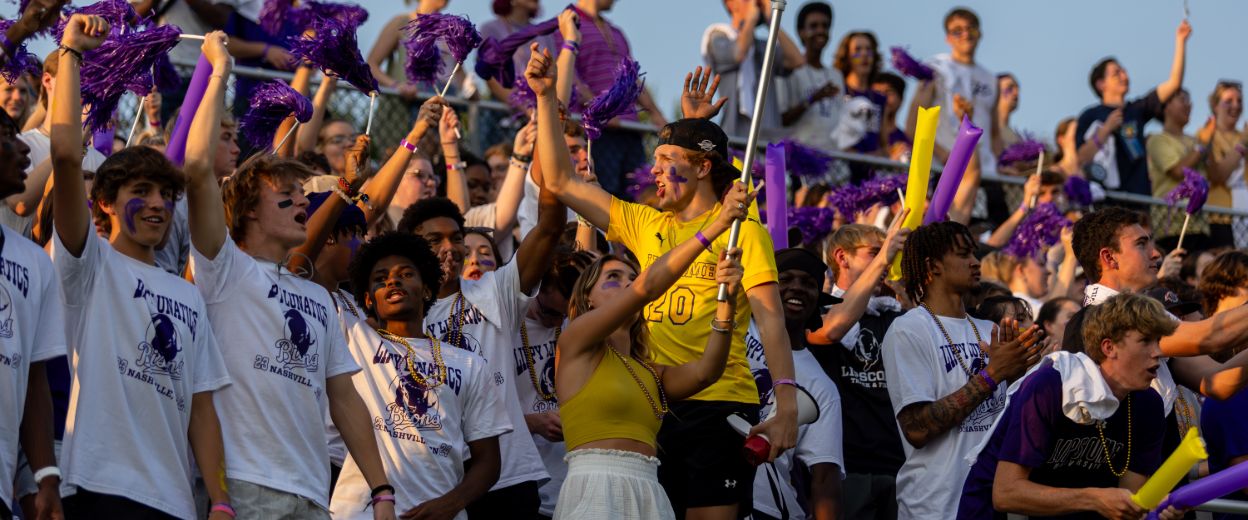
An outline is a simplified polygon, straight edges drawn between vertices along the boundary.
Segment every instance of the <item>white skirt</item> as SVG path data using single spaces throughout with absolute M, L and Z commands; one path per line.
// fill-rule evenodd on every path
M 657 480 L 658 459 L 633 452 L 602 449 L 583 449 L 569 452 L 564 458 L 568 465 L 567 475 L 562 485 L 553 518 L 559 519 L 659 520 L 676 519 L 667 495 Z

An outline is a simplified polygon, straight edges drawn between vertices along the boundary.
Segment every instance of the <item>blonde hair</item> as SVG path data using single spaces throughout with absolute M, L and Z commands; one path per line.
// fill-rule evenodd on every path
M 1148 338 L 1159 338 L 1172 335 L 1179 324 L 1169 316 L 1159 302 L 1149 297 L 1128 293 L 1121 293 L 1110 298 L 1102 304 L 1089 307 L 1083 322 L 1083 336 L 1085 352 L 1091 359 L 1099 364 L 1105 360 L 1105 355 L 1101 347 L 1102 340 L 1108 339 L 1114 342 L 1121 341 L 1128 331 L 1136 331 Z
M 289 181 L 295 181 L 301 183 L 315 173 L 302 163 L 268 154 L 258 154 L 244 162 L 223 186 L 223 200 L 230 237 L 238 243 L 246 239 L 246 214 L 257 207 L 260 200 L 261 183 L 268 183 L 274 185 Z
M 602 273 L 607 262 L 615 261 L 621 262 L 639 272 L 638 266 L 627 258 L 611 254 L 601 256 L 580 274 L 574 284 L 567 315 L 569 322 L 590 311 L 589 295 Z M 649 363 L 653 362 L 647 345 L 649 337 L 645 321 L 639 313 L 633 320 L 629 327 L 630 335 L 630 353 L 635 358 Z
M 833 256 L 834 252 L 838 248 L 850 253 L 854 248 L 869 246 L 868 241 L 874 238 L 882 243 L 886 236 L 884 232 L 874 226 L 862 224 L 848 224 L 842 226 L 831 235 L 827 248 L 827 257 L 824 262 L 832 269 L 834 276 L 839 276 L 839 266 Z
M 985 256 L 981 261 L 982 278 L 996 280 L 1008 285 L 1012 282 L 1014 270 L 1020 265 L 1019 260 L 1011 256 L 998 251 L 995 251 Z

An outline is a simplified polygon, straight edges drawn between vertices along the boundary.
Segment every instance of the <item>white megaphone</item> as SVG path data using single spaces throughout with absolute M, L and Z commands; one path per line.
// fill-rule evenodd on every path
M 727 421 L 734 430 L 746 437 L 744 448 L 746 458 L 752 464 L 756 466 L 768 460 L 772 448 L 769 440 L 764 434 L 748 435 L 752 426 L 744 417 L 735 414 L 727 417 Z M 801 426 L 815 422 L 820 416 L 820 410 L 817 402 L 809 392 L 800 386 L 794 386 L 796 393 L 797 415 L 797 425 Z M 765 404 L 764 408 L 769 406 L 770 410 L 763 422 L 769 420 L 775 415 L 777 408 L 775 404 L 775 394 L 773 389 L 769 402 Z

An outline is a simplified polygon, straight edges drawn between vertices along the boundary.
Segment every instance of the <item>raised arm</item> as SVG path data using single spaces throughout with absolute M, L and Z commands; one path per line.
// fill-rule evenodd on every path
M 1000 225 L 992 233 L 985 244 L 994 248 L 1001 248 L 1007 245 L 1019 226 L 1032 209 L 1029 204 L 1038 195 L 1040 187 L 1040 176 L 1031 175 L 1024 184 L 1023 198 L 1018 208 Z
M 536 140 L 536 121 L 532 120 L 519 130 L 513 142 L 513 154 L 509 161 L 507 174 L 499 190 L 495 203 L 495 236 L 509 236 L 517 223 L 517 214 L 524 195 L 525 185 L 525 179 L 532 161 L 532 157 Z
M 109 25 L 102 17 L 76 14 L 71 17 L 62 38 L 55 89 L 53 93 L 50 139 L 54 184 L 53 197 L 54 203 L 53 212 L 55 229 L 68 253 L 76 257 L 81 255 L 93 226 L 83 186 L 81 164 L 83 155 L 82 108 L 80 89 L 80 68 L 83 53 L 99 47 L 109 32 Z
M 379 34 L 366 60 L 374 76 L 380 85 L 386 87 L 398 87 L 400 80 L 389 76 L 382 67 L 382 63 L 388 60 L 399 44 L 399 34 L 406 18 L 401 16 L 394 18 L 388 22 Z
M 1186 44 L 1192 30 L 1188 21 L 1184 19 L 1176 30 L 1175 41 L 1175 49 L 1169 77 L 1155 89 L 1162 104 L 1167 101 L 1182 88 L 1185 70 L 1186 50 Z
M 287 134 L 296 123 L 296 119 L 293 114 L 281 123 L 273 136 L 272 145 L 277 156 L 285 158 L 294 157 L 297 152 L 296 139 L 292 138 L 286 139 Z M 302 95 L 307 96 L 310 92 L 310 79 L 313 71 L 311 67 L 301 64 L 296 70 L 292 79 L 290 86 Z
M 28 216 L 34 214 L 43 197 L 44 190 L 50 178 L 52 171 L 52 163 L 50 157 L 36 165 L 29 171 L 24 182 L 25 190 L 21 193 L 8 197 L 5 202 L 13 212 L 22 216 Z
M 728 99 L 724 97 L 717 102 L 713 101 L 721 79 L 720 74 L 713 74 L 709 68 L 704 71 L 702 66 L 697 66 L 694 72 L 687 74 L 685 79 L 681 97 L 682 118 L 693 118 L 710 119 L 718 114 Z
M 716 282 L 728 284 L 729 295 L 726 301 L 718 302 L 715 318 L 711 325 L 712 330 L 705 349 L 698 359 L 678 366 L 660 367 L 660 375 L 664 391 L 669 399 L 678 400 L 688 398 L 717 381 L 724 371 L 733 334 L 737 292 L 741 290 L 740 286 L 743 272 L 740 262 L 740 248 L 720 252 L 716 276 Z
M 680 277 L 705 249 L 702 243 L 695 237 L 681 243 L 660 257 L 646 269 L 624 290 L 608 301 L 571 321 L 560 338 L 558 346 L 562 363 L 572 358 L 583 358 L 593 354 L 592 348 L 622 325 L 635 319 L 640 311 L 650 302 L 662 296 Z M 730 227 L 733 219 L 745 217 L 746 209 L 738 209 L 738 203 L 746 203 L 741 206 L 747 208 L 753 196 L 746 194 L 745 187 L 739 183 L 735 183 L 726 197 L 719 216 L 703 230 L 704 236 L 712 242 Z
M 561 238 L 566 220 L 566 207 L 545 187 L 541 165 L 531 169 L 532 179 L 539 187 L 537 224 L 522 240 L 516 251 L 515 256 L 522 291 L 527 294 L 538 286 L 543 276 L 549 270 L 549 263 Z
M 394 153 L 374 176 L 363 186 L 363 192 L 368 198 L 368 203 L 361 206 L 370 227 L 385 214 L 401 182 L 405 172 L 413 155 L 413 151 L 401 145 L 396 148 Z M 429 129 L 437 125 L 445 106 L 441 97 L 432 97 L 422 104 L 418 117 L 406 137 L 407 142 L 414 147 L 421 141 Z
M 539 50 L 538 45 L 535 41 L 530 47 L 532 55 L 524 75 L 537 98 L 537 148 L 535 154 L 539 157 L 544 179 L 544 188 L 556 196 L 563 203 L 601 229 L 608 228 L 612 196 L 600 187 L 585 182 L 575 175 L 569 151 L 564 140 L 557 99 L 555 95 L 554 68 L 549 50 Z
M 460 159 L 459 142 L 456 132 L 459 125 L 459 117 L 453 108 L 446 107 L 442 112 L 438 127 L 440 140 L 446 169 L 446 197 L 456 203 L 462 213 L 467 213 L 471 206 L 468 194 L 467 181 L 463 164 Z
M 577 52 L 569 50 L 569 44 L 578 48 L 582 38 L 579 28 L 579 16 L 574 9 L 566 9 L 559 16 L 559 30 L 565 45 L 558 52 L 556 89 L 559 102 L 565 107 L 570 107 L 570 101 L 576 78 L 575 67 Z
M 308 123 L 301 125 L 296 132 L 296 146 L 294 152 L 295 157 L 302 152 L 315 150 L 317 144 L 319 133 L 323 125 L 328 103 L 331 99 L 336 88 L 337 78 L 330 76 L 323 76 L 322 81 L 313 102 L 313 114 Z
M 0 57 L 7 63 L 13 50 L 30 37 L 41 30 L 49 27 L 56 22 L 61 14 L 63 6 L 70 2 L 67 0 L 32 0 L 26 6 L 18 20 L 7 28 L 4 35 L 9 46 L 3 49 L 3 53 Z
M 188 181 L 186 193 L 188 204 L 188 222 L 193 247 L 208 259 L 214 259 L 227 238 L 227 226 L 221 191 L 212 168 L 215 147 L 219 140 L 214 136 L 220 127 L 220 121 L 226 87 L 225 79 L 232 69 L 233 61 L 226 49 L 227 38 L 220 30 L 208 34 L 201 49 L 213 67 L 213 71 L 201 102 L 196 112 L 188 135 L 186 161 L 184 168 Z
M 911 209 L 905 208 L 891 224 L 879 251 L 863 273 L 844 294 L 842 302 L 834 306 L 824 315 L 822 327 L 816 331 L 807 333 L 808 342 L 817 345 L 829 345 L 839 341 L 862 317 L 876 288 L 882 280 L 897 253 L 902 250 L 909 231 L 901 225 Z
M 1173 335 L 1162 338 L 1161 347 L 1164 356 L 1170 357 L 1191 356 L 1216 353 L 1248 341 L 1248 306 L 1240 306 L 1197 322 L 1181 322 Z
M 303 244 L 295 247 L 286 267 L 293 273 L 310 272 L 317 258 L 330 237 L 342 212 L 349 203 L 343 198 L 347 194 L 336 186 L 325 201 L 308 219 L 306 229 L 306 238 Z M 351 188 L 351 192 L 358 190 L 360 182 L 359 174 L 361 161 L 366 161 L 371 137 L 361 134 L 345 153 L 345 175 L 341 178 Z

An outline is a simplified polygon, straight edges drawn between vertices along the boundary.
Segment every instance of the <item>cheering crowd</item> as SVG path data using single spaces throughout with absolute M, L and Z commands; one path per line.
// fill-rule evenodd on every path
M 849 31 L 829 54 L 833 7 L 817 0 L 794 6 L 777 35 L 773 71 L 762 70 L 771 9 L 767 0 L 723 0 L 728 19 L 705 29 L 701 65 L 684 77 L 679 116 L 668 122 L 641 83 L 624 32 L 606 18 L 613 0 L 580 0 L 540 24 L 538 0 L 494 0 L 495 19 L 477 29 L 431 0 L 388 22 L 366 59 L 354 44 L 363 8 L 310 1 L 106 0 L 84 8 L 58 0 L 32 0 L 0 31 L 0 516 L 89 519 L 535 518 L 980 519 L 1016 514 L 1039 518 L 1183 518 L 1212 497 L 1246 498 L 1248 449 L 1248 305 L 1248 223 L 1201 207 L 1248 207 L 1240 83 L 1220 81 L 1208 98 L 1214 117 L 1194 135 L 1187 135 L 1192 99 L 1183 82 L 1190 24 L 1179 24 L 1169 79 L 1133 100 L 1124 66 L 1109 57 L 1090 69 L 1096 105 L 1058 123 L 1051 147 L 1009 127 L 1020 96 L 1019 78 L 976 63 L 982 20 L 967 8 L 953 8 L 942 21 L 950 51 L 921 62 L 894 48 L 891 74 L 871 31 Z M 970 155 L 965 170 L 932 174 L 931 204 L 949 208 L 925 215 L 927 189 L 909 194 L 915 180 L 828 158 L 833 149 L 906 161 Z M 761 117 L 760 143 L 783 144 L 790 159 L 781 182 L 746 182 L 728 136 L 744 136 Z M 1152 502 L 1140 490 L 1195 430 L 1209 459 L 1184 472 Z M 330 108 L 340 81 L 366 92 L 393 87 L 398 97 L 375 98 L 364 130 Z M 506 100 L 516 108 L 517 130 L 446 103 L 449 96 Z M 374 145 L 372 110 L 411 114 L 396 146 Z M 290 81 L 260 81 L 232 73 L 235 63 L 294 71 Z M 1171 210 L 1106 200 L 1107 190 L 1169 198 Z M 640 135 L 611 123 L 640 120 L 656 126 L 659 144 L 649 154 Z M 131 136 L 129 115 L 112 113 L 127 89 L 142 100 Z M 990 174 L 1026 177 L 1020 195 L 980 181 Z M 52 38 L 57 48 L 40 61 L 24 49 L 28 38 Z M 170 59 L 199 63 L 193 74 L 161 66 Z M 768 196 L 783 198 L 787 211 L 761 211 Z M 490 146 L 477 158 L 463 144 L 471 137 Z M 919 120 L 940 105 L 934 133 Z M 966 128 L 985 134 L 966 147 Z

